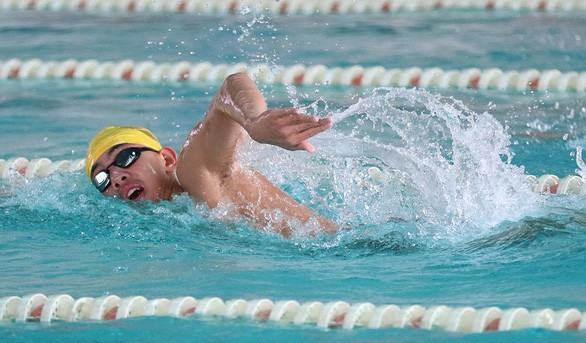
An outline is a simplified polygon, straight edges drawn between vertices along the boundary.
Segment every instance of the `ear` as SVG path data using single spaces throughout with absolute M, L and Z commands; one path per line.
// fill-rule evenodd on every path
M 177 166 L 178 158 L 176 151 L 170 147 L 164 147 L 160 150 L 159 154 L 163 157 L 165 166 L 166 173 L 169 175 L 173 173 L 175 170 Z

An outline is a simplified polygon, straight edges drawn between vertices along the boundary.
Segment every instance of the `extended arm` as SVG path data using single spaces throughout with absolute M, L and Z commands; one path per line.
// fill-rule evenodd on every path
M 275 145 L 290 150 L 316 150 L 308 141 L 309 138 L 331 127 L 331 118 L 322 119 L 304 114 L 293 108 L 272 109 L 268 110 L 264 97 L 253 81 L 244 73 L 229 76 L 214 98 L 202 123 L 194 128 L 181 154 L 177 171 L 179 182 L 190 194 L 207 202 L 210 207 L 215 207 L 219 202 L 226 201 L 237 206 L 239 213 L 253 219 L 262 226 L 271 225 L 286 237 L 292 232 L 288 218 L 294 218 L 304 223 L 314 218 L 329 232 L 335 232 L 335 226 L 331 221 L 315 215 L 305 206 L 301 205 L 257 172 L 238 164 L 236 156 L 238 148 L 248 136 L 258 142 Z M 272 219 L 276 210 L 282 212 L 287 217 L 276 222 Z
M 240 73 L 229 76 L 213 100 L 210 108 L 211 112 L 216 110 L 229 117 L 248 132 L 251 138 L 260 143 L 270 144 L 278 146 L 288 150 L 306 150 L 312 153 L 315 149 L 308 140 L 317 134 L 330 128 L 332 124 L 332 118 L 320 118 L 308 115 L 294 108 L 283 108 L 267 110 L 267 106 L 264 97 L 253 81 L 245 73 Z

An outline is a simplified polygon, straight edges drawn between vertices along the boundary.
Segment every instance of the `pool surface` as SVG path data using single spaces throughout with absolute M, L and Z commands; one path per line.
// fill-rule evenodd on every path
M 0 298 L 37 293 L 99 298 L 107 295 L 175 298 L 183 296 L 254 300 L 258 299 L 385 304 L 484 308 L 489 307 L 586 311 L 586 196 L 533 193 L 525 175 L 586 176 L 579 151 L 586 145 L 586 94 L 578 92 L 414 88 L 325 85 L 284 86 L 280 84 L 259 84 L 271 106 L 297 106 L 320 115 L 333 114 L 334 128 L 312 140 L 317 153 L 284 152 L 272 147 L 248 144 L 241 157 L 300 201 L 349 228 L 336 235 L 311 238 L 301 233 L 287 241 L 272 233 L 255 231 L 244 222 L 230 223 L 222 220 L 223 209 L 211 210 L 181 195 L 171 202 L 130 204 L 100 196 L 81 171 L 27 179 L 17 173 L 0 180 Z M 179 62 L 225 64 L 324 65 L 330 68 L 354 66 L 396 68 L 484 69 L 586 71 L 585 12 L 447 10 L 327 15 L 261 15 L 251 12 L 236 14 L 80 12 L 0 10 L 0 60 L 70 60 Z M 0 79 L 0 160 L 18 157 L 72 160 L 84 158 L 89 138 L 106 125 L 143 125 L 154 131 L 163 144 L 179 149 L 191 128 L 201 119 L 220 84 L 214 81 L 162 82 L 47 78 L 49 79 Z M 585 331 L 556 331 L 540 329 L 474 334 L 404 328 L 348 330 L 198 315 L 186 318 L 144 317 L 104 322 L 0 323 L 0 335 L 13 342 L 44 341 L 148 342 L 169 341 L 447 341 L 584 341 Z M 383 175 L 373 179 L 373 167 Z

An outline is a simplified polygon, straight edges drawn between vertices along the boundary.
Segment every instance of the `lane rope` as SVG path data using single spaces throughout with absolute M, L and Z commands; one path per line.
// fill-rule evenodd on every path
M 538 193 L 553 194 L 586 196 L 586 183 L 580 176 L 574 175 L 569 175 L 563 178 L 557 176 L 552 174 L 545 174 L 540 176 L 530 175 L 526 175 L 526 179 L 532 191 Z M 370 167 L 368 171 L 373 181 L 383 184 L 387 184 L 391 181 L 390 176 L 376 167 Z
M 461 70 L 445 70 L 436 67 L 424 69 L 416 67 L 401 69 L 396 68 L 388 69 L 381 66 L 365 67 L 357 65 L 345 68 L 337 67 L 332 68 L 322 65 L 305 66 L 300 64 L 289 66 L 272 66 L 265 64 L 250 66 L 243 63 L 233 64 L 213 64 L 209 62 L 191 63 L 184 61 L 176 63 L 157 63 L 150 61 L 140 61 L 126 60 L 117 62 L 90 60 L 79 61 L 72 59 L 61 61 L 43 61 L 39 59 L 23 60 L 12 59 L 0 61 L 0 80 L 27 79 L 56 79 L 119 80 L 156 82 L 192 82 L 196 81 L 221 82 L 229 75 L 238 72 L 246 72 L 258 82 L 266 84 L 305 85 L 386 86 L 433 88 L 477 89 L 484 90 L 489 89 L 524 92 L 529 91 L 586 92 L 586 71 L 578 71 L 562 72 L 556 69 L 541 71 L 530 69 L 522 71 L 506 71 L 496 68 L 485 69 L 473 68 Z
M 456 332 L 477 333 L 493 331 L 508 331 L 535 328 L 559 331 L 566 330 L 586 330 L 586 313 L 574 308 L 554 310 L 548 308 L 532 310 L 520 307 L 505 309 L 494 307 L 485 308 L 437 306 L 425 307 L 418 305 L 405 306 L 391 305 L 377 306 L 368 302 L 363 302 L 352 304 L 342 301 L 335 301 L 324 303 L 317 301 L 301 303 L 294 300 L 273 301 L 269 299 L 260 299 L 252 300 L 236 299 L 225 301 L 216 297 L 197 299 L 190 296 L 170 299 L 164 298 L 148 299 L 142 296 L 121 297 L 110 295 L 96 298 L 86 297 L 75 299 L 71 295 L 61 294 L 48 296 L 40 293 L 26 295 L 22 297 L 10 296 L 0 298 L 0 321 L 48 323 L 62 321 L 73 322 L 96 321 L 104 321 L 147 316 L 166 316 L 182 318 L 197 316 L 214 316 L 228 319 L 245 318 L 250 320 L 295 325 L 310 325 L 322 329 L 345 329 L 349 330 L 359 327 L 375 329 L 384 328 L 408 328 L 442 330 Z
M 86 159 L 66 160 L 53 161 L 47 158 L 36 158 L 30 160 L 24 157 L 16 157 L 5 160 L 0 158 L 0 179 L 7 179 L 19 177 L 24 177 L 29 179 L 39 177 L 46 177 L 55 173 L 72 172 L 76 172 L 84 169 Z M 571 175 L 561 178 L 552 174 L 546 174 L 541 176 L 527 175 L 527 179 L 530 186 L 533 191 L 539 193 L 557 194 L 564 195 L 569 194 L 582 196 L 586 196 L 586 182 L 580 177 L 576 175 Z M 377 167 L 369 167 L 368 172 L 373 181 L 381 183 L 388 183 L 387 175 Z
M 23 157 L 17 157 L 6 160 L 0 159 L 0 179 L 4 179 L 13 177 L 22 176 L 28 178 L 41 177 L 45 177 L 55 173 L 64 172 L 76 172 L 84 169 L 85 165 L 85 159 L 67 160 L 52 161 L 47 158 L 28 159 Z
M 39 10 L 62 11 L 115 12 L 135 13 L 140 12 L 166 12 L 216 14 L 220 15 L 252 12 L 283 15 L 294 14 L 306 15 L 319 14 L 337 14 L 362 13 L 373 14 L 405 11 L 438 10 L 445 9 L 484 10 L 543 11 L 549 12 L 556 11 L 577 11 L 586 10 L 586 2 L 582 0 L 322 0 L 318 1 L 312 0 L 160 0 L 16 0 L 0 0 L 0 10 Z

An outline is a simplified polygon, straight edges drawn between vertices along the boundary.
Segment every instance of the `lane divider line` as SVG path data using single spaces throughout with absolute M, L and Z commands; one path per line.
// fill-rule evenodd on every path
M 0 61 L 0 80 L 25 79 L 65 79 L 116 80 L 158 82 L 192 82 L 196 81 L 221 82 L 229 75 L 238 72 L 246 72 L 259 83 L 307 86 L 317 85 L 348 86 L 390 86 L 405 87 L 469 89 L 509 91 L 523 92 L 527 91 L 586 92 L 586 71 L 576 71 L 562 72 L 556 69 L 540 71 L 533 69 L 521 71 L 506 71 L 496 68 L 483 69 L 475 68 L 460 70 L 445 70 L 436 67 L 424 69 L 417 67 L 403 69 L 395 68 L 388 69 L 381 66 L 368 67 L 358 66 L 329 68 L 323 65 L 304 66 L 300 64 L 291 66 L 273 66 L 262 64 L 251 66 L 241 63 L 231 65 L 223 64 L 213 64 L 209 62 L 191 63 L 184 61 L 176 63 L 164 63 L 160 64 L 150 61 L 138 61 L 126 60 L 117 62 L 90 60 L 79 61 L 71 59 L 63 61 L 45 61 L 38 59 L 25 60 L 12 59 Z
M 578 0 L 535 0 L 531 1 L 511 0 L 477 0 L 473 1 L 453 0 L 300 0 L 162 0 L 155 1 L 147 0 L 0 0 L 0 10 L 37 10 L 60 11 L 140 13 L 144 12 L 163 13 L 171 12 L 180 13 L 197 13 L 221 15 L 254 12 L 281 15 L 357 14 L 379 14 L 406 11 L 408 12 L 453 9 L 460 10 L 483 10 L 536 11 L 548 12 L 557 11 L 564 11 L 568 12 L 586 10 L 586 2 Z
M 375 329 L 384 328 L 408 328 L 473 333 L 521 330 L 529 328 L 538 328 L 557 331 L 586 329 L 586 313 L 574 308 L 555 310 L 549 308 L 532 310 L 520 307 L 507 309 L 492 307 L 485 308 L 436 306 L 426 308 L 420 305 L 401 306 L 395 305 L 376 305 L 366 302 L 352 304 L 342 301 L 333 301 L 325 303 L 314 301 L 301 304 L 294 300 L 273 301 L 269 299 L 258 299 L 252 300 L 236 299 L 225 301 L 216 297 L 210 297 L 199 299 L 189 296 L 170 299 L 164 298 L 148 299 L 142 296 L 133 296 L 122 298 L 115 295 L 102 296 L 97 298 L 83 297 L 76 299 L 67 294 L 47 295 L 38 293 L 22 296 L 9 296 L 0 298 L 0 322 L 39 322 L 44 323 L 63 322 L 106 321 L 148 316 L 166 316 L 184 318 L 196 316 L 221 317 L 228 319 L 244 318 L 250 320 L 295 325 L 311 325 L 321 329 L 336 329 L 351 330 L 358 327 Z

